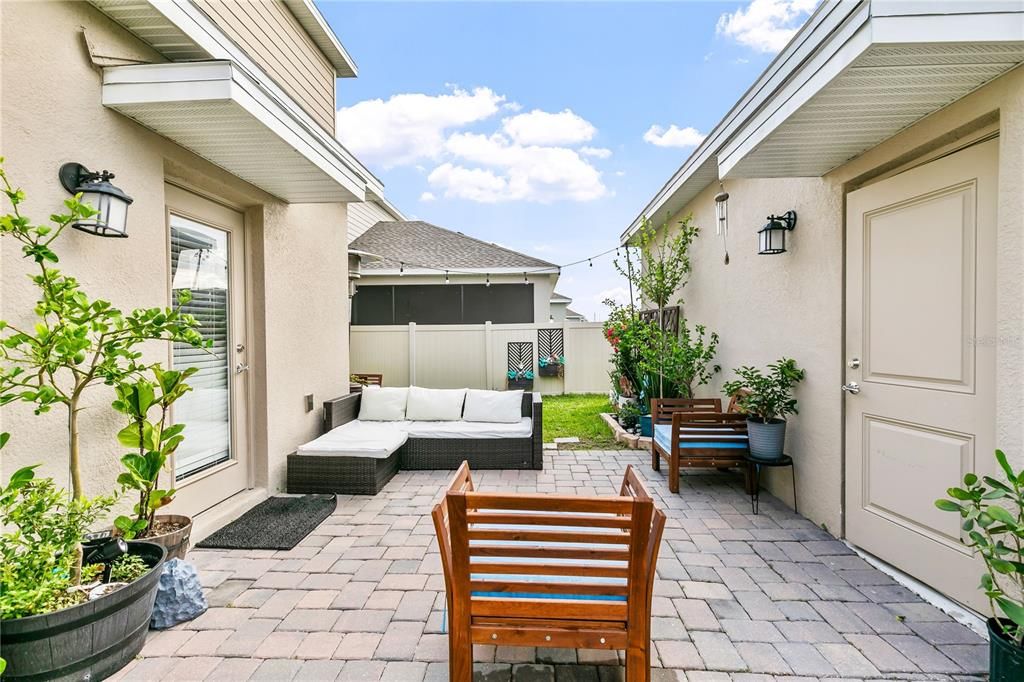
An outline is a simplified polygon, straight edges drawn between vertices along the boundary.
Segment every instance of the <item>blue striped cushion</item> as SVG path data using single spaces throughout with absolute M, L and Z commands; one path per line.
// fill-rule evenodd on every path
M 747 435 L 738 434 L 731 436 L 727 436 L 736 442 L 710 442 L 695 440 L 700 435 L 687 437 L 686 432 L 689 429 L 681 428 L 679 447 L 681 449 L 711 448 L 716 449 L 747 449 Z M 671 451 L 671 438 L 672 426 L 667 424 L 655 425 L 654 438 L 658 445 L 666 451 Z M 727 430 L 732 433 L 731 429 Z

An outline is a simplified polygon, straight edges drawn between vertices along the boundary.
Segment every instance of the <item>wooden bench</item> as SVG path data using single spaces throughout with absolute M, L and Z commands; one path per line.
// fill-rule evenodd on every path
M 475 491 L 467 462 L 462 465 L 432 515 L 438 539 L 446 586 L 449 647 L 449 679 L 453 682 L 472 681 L 472 644 L 625 650 L 627 682 L 650 681 L 650 615 L 655 569 L 665 518 L 632 468 L 627 467 L 619 496 L 576 496 Z
M 748 448 L 746 416 L 738 413 L 721 411 L 721 401 L 716 398 L 704 399 L 653 399 L 651 412 L 654 431 L 651 443 L 653 469 L 659 472 L 662 458 L 669 462 L 668 480 L 670 492 L 679 492 L 680 468 L 708 468 L 725 469 L 737 467 L 744 471 L 746 490 L 750 492 L 752 484 L 750 466 L 746 459 Z

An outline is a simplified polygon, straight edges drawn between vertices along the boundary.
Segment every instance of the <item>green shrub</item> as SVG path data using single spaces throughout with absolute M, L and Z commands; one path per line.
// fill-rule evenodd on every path
M 121 582 L 130 583 L 136 580 L 151 569 L 140 556 L 130 554 L 126 554 L 114 560 L 111 565 L 110 582 Z

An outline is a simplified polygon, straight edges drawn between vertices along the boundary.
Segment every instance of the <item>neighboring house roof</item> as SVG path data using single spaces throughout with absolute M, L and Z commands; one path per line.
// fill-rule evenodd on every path
M 565 315 L 566 319 L 575 319 L 583 321 L 586 321 L 586 317 L 582 314 L 572 310 L 573 309 L 567 307 Z
M 722 178 L 821 177 L 919 120 L 962 97 L 1024 61 L 1024 2 L 937 0 L 925 3 L 890 0 L 826 0 L 654 197 L 621 235 L 623 244 L 635 234 L 645 216 L 657 223 L 682 209 L 706 187 Z
M 364 263 L 364 271 L 383 270 L 393 270 L 404 264 L 407 271 L 415 270 L 417 266 L 440 269 L 489 270 L 493 272 L 522 269 L 531 270 L 550 268 L 553 272 L 557 272 L 557 265 L 518 252 L 422 221 L 380 221 L 350 243 L 350 248 L 374 254 L 381 257 L 381 261 Z
M 573 299 L 557 292 L 553 292 L 550 298 L 550 303 L 571 303 Z

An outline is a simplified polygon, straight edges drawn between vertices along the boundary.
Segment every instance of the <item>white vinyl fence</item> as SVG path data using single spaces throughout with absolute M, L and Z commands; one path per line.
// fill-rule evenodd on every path
M 601 323 L 583 323 L 567 322 L 562 325 L 542 324 L 420 325 L 411 322 L 408 326 L 351 326 L 350 365 L 353 373 L 381 373 L 385 386 L 420 386 L 430 388 L 450 388 L 505 389 L 509 365 L 509 343 L 529 343 L 535 380 L 533 389 L 546 394 L 606 392 L 609 386 L 611 348 L 603 336 Z M 562 343 L 565 365 L 562 377 L 541 377 L 538 370 L 539 344 L 545 346 Z M 524 346 L 518 346 L 513 353 L 526 350 Z

